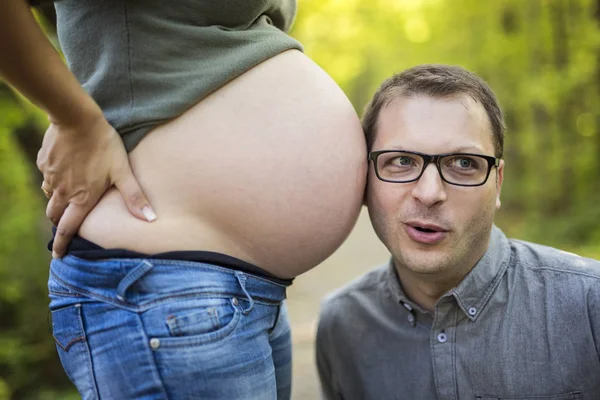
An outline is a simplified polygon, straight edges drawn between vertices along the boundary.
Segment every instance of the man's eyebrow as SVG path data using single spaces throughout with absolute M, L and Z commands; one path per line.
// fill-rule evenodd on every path
M 475 146 L 461 146 L 463 147 L 458 147 L 453 149 L 453 150 L 446 152 L 449 153 L 484 153 L 483 149 L 479 147 Z
M 412 151 L 408 148 L 400 145 L 389 145 L 391 146 L 387 146 L 386 149 L 391 150 L 397 150 Z
M 472 153 L 483 154 L 484 152 L 482 148 L 475 146 L 472 145 L 468 146 L 462 146 L 450 149 L 439 154 L 462 153 Z M 410 147 L 399 145 L 390 145 L 386 147 L 386 150 L 411 151 L 422 152 Z

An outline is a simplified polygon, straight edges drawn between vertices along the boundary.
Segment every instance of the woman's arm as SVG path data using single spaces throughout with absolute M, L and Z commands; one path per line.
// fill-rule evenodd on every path
M 0 72 L 7 81 L 31 101 L 47 113 L 51 121 L 60 121 L 64 123 L 77 124 L 90 118 L 102 118 L 102 113 L 98 106 L 81 87 L 74 76 L 68 70 L 36 22 L 25 0 L 12 0 L 0 2 Z
M 42 147 L 38 155 L 38 166 L 44 177 L 44 189 L 52 194 L 45 214 L 58 227 L 52 256 L 57 257 L 63 256 L 69 243 L 85 218 L 108 187 L 115 185 L 123 197 L 130 212 L 139 219 L 151 221 L 156 218 L 130 167 L 126 151 L 119 135 L 105 119 L 100 108 L 84 90 L 62 61 L 36 22 L 25 0 L 2 0 L 0 4 L 0 76 L 48 114 L 51 123 L 44 137 Z

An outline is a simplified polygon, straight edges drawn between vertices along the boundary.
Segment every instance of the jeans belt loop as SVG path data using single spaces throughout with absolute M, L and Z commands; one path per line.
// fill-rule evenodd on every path
M 126 291 L 136 282 L 151 270 L 155 266 L 146 260 L 145 259 L 142 263 L 130 271 L 120 282 L 117 288 L 117 298 L 121 301 L 125 301 L 126 297 Z
M 246 296 L 248 301 L 249 301 L 249 306 L 247 309 L 243 310 L 242 309 L 242 313 L 246 315 L 247 314 L 251 311 L 254 305 L 254 302 L 251 296 L 246 289 L 246 284 L 247 276 L 243 273 L 239 271 L 235 271 L 235 275 L 240 285 L 242 290 Z

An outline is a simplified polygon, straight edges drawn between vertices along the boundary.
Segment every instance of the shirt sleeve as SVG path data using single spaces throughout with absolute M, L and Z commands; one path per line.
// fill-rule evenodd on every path
M 330 338 L 332 333 L 332 320 L 334 316 L 331 309 L 331 305 L 324 302 L 322 305 L 317 329 L 316 340 L 316 357 L 317 369 L 321 386 L 322 400 L 344 400 L 337 387 L 335 377 L 331 364 L 333 355 L 331 351 L 332 350 Z

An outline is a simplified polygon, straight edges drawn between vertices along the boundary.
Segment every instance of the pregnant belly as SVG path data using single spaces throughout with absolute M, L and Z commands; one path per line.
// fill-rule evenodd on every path
M 144 223 L 129 215 L 119 194 L 113 189 L 104 196 L 82 225 L 79 235 L 106 248 L 123 248 L 148 253 L 181 250 L 203 250 L 221 252 L 252 263 L 280 277 L 289 278 L 303 273 L 328 257 L 347 237 L 355 223 L 361 207 L 367 167 L 365 142 L 357 115 L 345 95 L 327 74 L 300 52 L 288 51 L 259 65 L 206 98 L 176 119 L 158 127 L 148 134 L 130 155 L 132 167 L 159 218 L 153 223 Z

